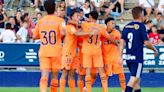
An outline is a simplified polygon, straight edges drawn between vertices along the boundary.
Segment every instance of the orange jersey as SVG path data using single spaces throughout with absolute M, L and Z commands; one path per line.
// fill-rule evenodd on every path
M 82 30 L 85 32 L 90 32 L 95 30 L 93 29 L 97 30 L 98 28 L 99 32 L 98 35 L 94 35 L 88 36 L 83 37 L 82 52 L 89 55 L 101 54 L 102 53 L 101 48 L 101 42 L 100 38 L 103 36 L 104 37 L 109 37 L 109 36 L 105 28 L 99 24 L 91 22 L 89 23 L 85 22 L 83 23 L 82 24 Z
M 117 62 L 115 61 L 118 60 L 119 54 L 119 50 L 118 46 L 114 45 L 115 44 L 110 43 L 110 41 L 104 38 L 102 40 L 102 49 L 103 57 L 106 58 L 107 58 L 111 61 Z M 114 29 L 110 34 L 110 35 L 113 39 L 114 40 L 120 40 L 121 36 L 120 32 Z
M 63 48 L 63 55 L 71 55 L 72 57 L 76 56 L 77 41 L 77 37 L 74 33 L 78 31 L 75 27 L 75 26 L 68 24 L 66 27 L 66 34 Z
M 61 52 L 62 49 L 61 32 L 64 26 L 64 20 L 63 20 L 60 18 L 53 15 L 48 15 L 46 16 L 38 21 L 38 22 L 33 33 L 35 35 L 39 38 L 40 38 L 41 42 L 40 48 L 39 51 L 39 56 L 42 57 L 48 57 L 61 56 L 62 53 Z

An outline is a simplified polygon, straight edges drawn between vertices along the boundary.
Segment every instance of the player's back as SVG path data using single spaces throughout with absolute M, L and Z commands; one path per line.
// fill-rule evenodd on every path
M 144 41 L 147 40 L 148 40 L 147 34 L 146 31 L 145 25 L 139 22 L 132 22 L 128 24 L 124 27 L 124 29 L 122 33 L 122 39 L 124 39 L 126 43 L 126 56 L 127 54 L 126 59 L 128 61 L 132 61 L 143 62 L 143 53 Z
M 89 36 L 90 35 L 83 37 L 82 52 L 84 53 L 91 54 L 95 54 L 100 53 L 101 54 L 102 53 L 101 48 L 101 41 L 100 43 L 101 32 L 97 35 L 93 35 Z M 89 32 L 94 31 L 94 29 L 91 28 L 95 28 L 95 30 L 96 32 L 97 29 L 101 31 L 101 30 L 103 30 L 102 26 L 96 23 L 92 23 L 94 22 L 90 23 L 86 23 L 84 27 L 82 23 L 82 28 L 84 32 Z
M 39 39 L 40 37 L 41 43 L 39 52 L 39 56 L 49 57 L 60 56 L 61 56 L 62 45 L 61 41 L 60 28 L 62 25 L 62 21 L 63 23 L 62 19 L 53 15 L 48 15 L 39 20 L 37 26 L 35 27 L 37 27 L 35 31 L 38 31 Z

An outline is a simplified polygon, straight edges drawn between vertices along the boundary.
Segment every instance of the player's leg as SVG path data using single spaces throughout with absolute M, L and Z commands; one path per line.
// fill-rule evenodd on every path
M 92 85 L 93 85 L 96 79 L 97 75 L 97 69 L 96 68 L 92 68 L 91 71 L 91 79 Z
M 142 75 L 143 64 L 142 63 L 134 62 L 130 62 L 132 63 L 127 62 L 127 65 L 130 71 L 131 75 L 130 79 L 126 87 L 126 88 L 125 92 L 132 92 L 133 90 L 133 89 L 137 83 L 140 79 L 141 73 Z
M 140 84 L 140 80 L 138 80 L 134 87 L 134 92 L 141 92 Z
M 101 54 L 97 55 L 94 55 L 93 57 L 93 61 L 94 67 L 97 67 L 101 80 L 103 92 L 108 92 L 108 83 L 107 79 L 108 79 L 105 73 L 104 66 L 103 59 Z
M 51 81 L 50 88 L 50 92 L 58 92 L 58 75 L 59 71 L 58 70 L 56 71 L 52 71 Z
M 63 69 L 62 74 L 60 78 L 60 92 L 65 92 L 66 82 L 66 78 L 68 74 L 69 71 L 65 69 Z
M 123 68 L 123 65 L 121 65 L 116 62 L 113 63 L 113 69 L 112 67 L 113 73 L 118 75 L 120 84 L 122 91 L 123 92 L 125 92 L 126 86 L 126 81 Z
M 50 62 L 49 58 L 44 57 L 40 57 L 40 67 L 41 73 L 40 86 L 40 92 L 46 92 L 47 91 L 48 81 L 49 74 L 50 68 Z
M 85 75 L 82 75 L 78 74 L 78 86 L 79 92 L 83 92 L 84 84 Z
M 125 79 L 126 81 L 124 73 L 120 73 L 119 75 L 118 73 L 120 85 L 122 90 L 122 92 L 125 92 L 126 87 L 126 83 Z
M 58 92 L 58 84 L 59 84 L 58 80 L 58 76 L 61 66 L 61 57 L 54 57 L 52 58 L 51 58 L 52 72 L 51 81 L 50 88 L 50 92 Z
M 83 54 L 83 66 L 86 70 L 86 75 L 85 80 L 87 91 L 88 92 L 92 92 L 91 88 L 92 88 L 91 74 L 92 60 L 92 59 L 91 55 L 89 55 Z M 85 91 L 86 91 L 86 90 L 85 89 Z
M 71 69 L 68 74 L 68 83 L 70 90 L 70 92 L 75 92 L 76 90 L 75 77 L 75 72 L 76 70 L 75 69 Z

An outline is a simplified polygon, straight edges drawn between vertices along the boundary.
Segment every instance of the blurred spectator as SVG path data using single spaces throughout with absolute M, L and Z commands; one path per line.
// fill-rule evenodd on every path
M 83 6 L 86 1 L 87 0 L 77 0 L 77 7 L 79 8 Z M 89 1 L 90 0 L 88 0 L 88 1 Z
M 0 9 L 3 9 L 3 0 L 0 0 Z
M 24 14 L 21 18 L 21 19 L 23 23 L 26 22 L 28 23 L 28 33 L 29 41 L 32 37 L 32 31 L 35 27 L 35 25 L 30 17 L 29 13 L 24 13 Z
M 84 21 L 85 21 L 84 14 L 83 10 L 81 9 L 79 9 L 79 11 L 78 15 L 80 18 L 79 24 L 83 23 L 81 22 Z
M 19 28 L 16 24 L 15 18 L 12 16 L 10 16 L 9 19 L 9 23 L 11 23 L 11 28 L 16 34 L 17 32 L 19 29 Z
M 149 21 L 145 21 L 145 25 L 148 35 L 151 31 L 151 29 L 153 25 L 151 20 L 147 20 Z
M 151 31 L 153 32 L 149 33 L 149 38 L 151 42 L 153 45 L 157 45 L 161 42 L 160 37 L 160 35 L 157 31 L 157 27 L 154 25 L 151 29 Z
M 83 10 L 84 16 L 85 18 L 89 18 L 89 13 L 91 12 L 90 1 L 88 0 L 86 0 L 84 4 L 81 8 Z
M 66 10 L 66 5 L 65 0 L 61 0 L 58 4 L 57 9 L 59 7 L 64 10 Z
M 13 9 L 13 4 L 15 0 L 4 0 L 4 9 L 7 10 L 11 10 L 9 11 L 13 10 L 12 7 Z
M 6 23 L 5 27 L 6 25 L 5 30 L 5 32 L 4 30 L 0 36 L 0 41 L 4 43 L 14 43 L 16 41 L 16 37 L 14 32 L 13 32 L 11 28 L 11 24 L 10 23 Z
M 91 1 L 91 5 L 93 10 L 96 10 L 96 7 L 100 7 L 104 5 L 104 0 L 89 0 Z
M 77 0 L 64 0 L 66 1 L 67 9 L 67 16 L 71 16 L 70 15 L 72 11 L 73 10 L 77 9 Z
M 44 1 L 46 0 L 35 0 L 34 2 L 34 6 L 36 10 L 36 11 L 40 12 L 40 10 L 41 8 L 41 11 L 44 11 Z M 39 10 L 39 3 L 41 3 L 41 7 Z
M 162 13 L 164 16 L 164 0 L 160 0 L 158 6 L 158 11 Z
M 24 22 L 23 25 L 16 34 L 19 40 L 16 41 L 19 43 L 23 43 L 27 42 L 28 32 L 28 26 L 27 22 Z
M 29 0 L 20 0 L 18 6 L 17 10 L 18 8 L 18 10 L 22 10 L 22 6 L 24 2 L 24 1 L 29 4 L 30 4 L 31 8 L 33 5 L 33 3 Z
M 149 18 L 152 11 L 153 13 L 154 11 L 155 17 L 158 11 L 156 7 L 155 6 L 154 0 L 139 0 L 139 5 L 143 7 L 145 10 L 145 14 L 147 18 Z
M 41 12 L 38 12 L 36 18 L 35 17 L 34 21 L 35 26 L 40 18 L 41 19 L 43 15 Z
M 5 25 L 4 18 L 3 14 L 0 14 L 0 27 L 1 29 L 5 28 Z
M 156 25 L 159 31 L 160 30 L 164 28 L 164 20 L 162 18 L 162 13 L 159 12 L 156 17 L 152 20 L 153 25 Z
M 110 13 L 110 17 L 111 15 L 115 20 L 115 22 L 117 18 L 121 16 L 121 12 L 124 10 L 121 10 L 121 5 L 119 1 L 114 1 L 116 2 L 113 2 L 109 5 L 114 5 L 114 7 Z
M 15 16 L 14 16 L 16 24 L 16 25 L 20 27 L 21 25 L 21 20 L 22 12 L 19 10 L 18 9 Z

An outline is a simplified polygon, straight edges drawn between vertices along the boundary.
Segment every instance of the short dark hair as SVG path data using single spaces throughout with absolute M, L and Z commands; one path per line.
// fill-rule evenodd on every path
M 143 12 L 143 8 L 139 6 L 137 6 L 133 8 L 132 11 L 132 15 L 134 19 L 138 19 L 139 18 L 141 13 Z
M 152 20 L 148 20 L 143 23 L 147 24 L 152 23 Z
M 42 16 L 43 15 L 40 11 L 39 13 L 38 11 L 37 16 L 38 14 Z
M 92 16 L 93 19 L 97 20 L 98 18 L 98 12 L 96 11 L 91 11 L 89 15 Z
M 55 10 L 55 5 L 56 7 L 54 0 L 46 0 L 44 4 L 45 9 L 48 14 L 54 14 Z
M 5 28 L 7 29 L 11 29 L 11 23 L 6 23 Z
M 70 15 L 71 20 L 73 16 L 76 12 L 77 13 L 79 12 L 77 10 L 73 10 Z
M 114 18 L 112 17 L 107 17 L 109 18 L 105 19 L 105 24 L 107 25 L 108 22 L 113 21 L 114 21 Z
M 159 11 L 157 15 L 161 15 L 162 17 L 162 13 L 160 12 Z

